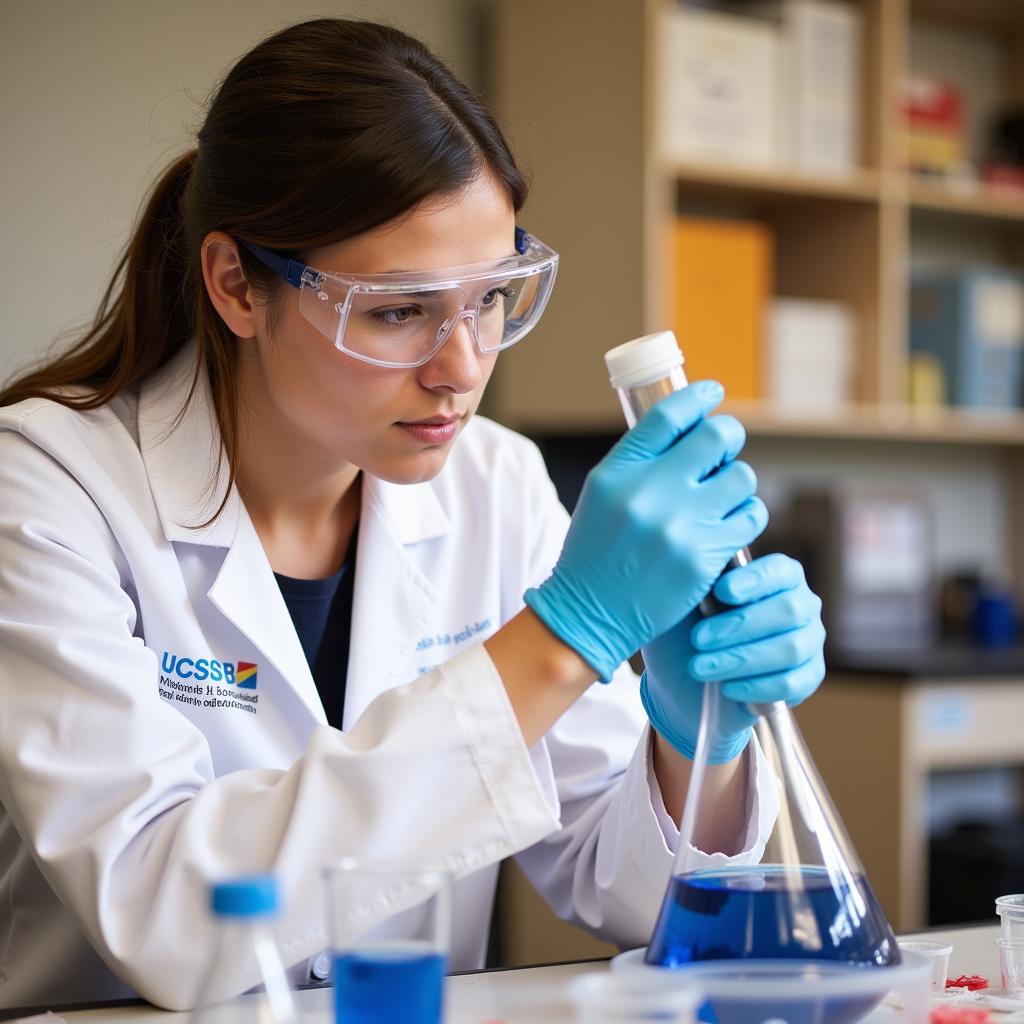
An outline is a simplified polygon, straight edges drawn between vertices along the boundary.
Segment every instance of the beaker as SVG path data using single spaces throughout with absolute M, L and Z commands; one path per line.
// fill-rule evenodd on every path
M 700 961 L 743 958 L 823 959 L 883 967 L 901 961 L 895 936 L 875 896 L 802 739 L 789 707 L 783 702 L 750 706 L 757 721 L 744 757 L 755 762 L 762 837 L 768 832 L 762 851 L 750 855 L 757 863 L 711 867 L 695 847 L 695 826 L 708 811 L 715 796 L 707 791 L 709 739 L 715 735 L 720 698 L 717 683 L 706 683 L 698 738 L 672 875 L 645 959 L 650 964 L 674 968 Z M 630 426 L 659 399 L 686 385 L 682 355 L 672 332 L 659 332 L 611 350 L 605 357 L 613 386 L 618 392 Z M 746 564 L 750 554 L 740 551 L 732 564 Z M 710 615 L 717 609 L 706 601 L 701 610 Z
M 373 861 L 346 858 L 323 869 L 328 891 L 327 904 L 331 930 L 335 1016 L 336 1024 L 441 1024 L 452 915 L 451 877 L 447 872 L 423 864 Z

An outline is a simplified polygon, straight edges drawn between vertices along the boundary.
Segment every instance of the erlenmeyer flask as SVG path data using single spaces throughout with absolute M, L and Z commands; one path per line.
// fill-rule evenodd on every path
M 694 827 L 706 810 L 705 766 L 719 699 L 717 684 L 705 684 L 705 705 L 673 874 L 646 957 L 648 963 L 671 967 L 697 961 L 730 958 L 814 958 L 886 966 L 900 961 L 897 943 L 813 764 L 789 708 L 784 703 L 755 707 L 760 716 L 754 732 L 764 760 L 758 768 L 774 777 L 777 801 L 772 830 L 758 864 L 717 868 L 695 867 Z M 747 756 L 760 756 L 751 743 Z
M 719 694 L 717 683 L 704 687 L 704 706 L 673 873 L 645 959 L 650 964 L 673 967 L 704 960 L 739 958 L 813 958 L 883 966 L 900 962 L 898 945 L 810 757 L 788 706 L 782 702 L 750 708 L 759 717 L 746 756 L 758 758 L 759 794 L 762 801 L 761 821 L 773 824 L 758 863 L 741 866 L 710 867 L 697 865 L 695 826 L 707 813 L 713 796 L 706 791 L 708 752 L 717 725 Z M 665 395 L 686 385 L 682 356 L 672 332 L 659 332 L 611 350 L 604 357 L 630 426 Z M 732 564 L 747 564 L 749 553 L 739 551 Z M 701 606 L 708 615 L 717 609 Z

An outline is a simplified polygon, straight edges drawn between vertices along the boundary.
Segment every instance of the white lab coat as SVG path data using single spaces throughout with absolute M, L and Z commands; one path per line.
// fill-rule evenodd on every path
M 235 489 L 219 519 L 200 529 L 222 498 L 226 467 L 215 470 L 220 441 L 205 380 L 177 426 L 196 354 L 191 345 L 133 395 L 84 414 L 41 399 L 0 410 L 0 1006 L 106 998 L 136 992 L 166 1008 L 185 1008 L 193 998 L 208 946 L 207 882 L 226 875 L 273 869 L 284 891 L 279 936 L 285 959 L 302 978 L 325 974 L 326 922 L 322 866 L 343 856 L 419 858 L 456 872 L 452 969 L 477 967 L 483 957 L 498 863 L 513 854 L 560 915 L 627 946 L 647 941 L 670 870 L 676 832 L 664 811 L 649 765 L 649 738 L 632 673 L 624 667 L 609 686 L 593 686 L 534 749 L 528 751 L 483 640 L 521 608 L 523 589 L 547 576 L 568 523 L 534 445 L 480 417 L 467 426 L 437 479 L 410 487 L 364 480 L 343 732 L 328 726 L 306 659 L 256 532 Z M 758 860 L 773 811 L 756 795 L 759 767 L 752 767 L 754 786 L 742 861 Z M 254 965 L 241 958 L 221 981 L 224 995 L 244 991 L 255 983 Z

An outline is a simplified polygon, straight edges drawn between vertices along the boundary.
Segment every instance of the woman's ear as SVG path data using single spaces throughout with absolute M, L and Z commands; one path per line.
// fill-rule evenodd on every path
M 243 272 L 236 242 L 227 234 L 217 231 L 207 235 L 200 249 L 204 283 L 213 306 L 232 333 L 240 338 L 252 338 L 256 336 L 260 319 L 249 284 Z

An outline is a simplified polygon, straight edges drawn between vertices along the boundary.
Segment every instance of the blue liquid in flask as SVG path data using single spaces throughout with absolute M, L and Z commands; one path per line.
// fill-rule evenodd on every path
M 334 985 L 335 1019 L 338 1024 L 440 1024 L 442 1018 L 443 984 L 446 966 L 446 958 L 429 947 L 411 943 L 406 945 L 359 949 L 336 955 L 334 959 Z
M 793 870 L 775 864 L 703 871 L 672 878 L 647 956 L 648 963 L 674 967 L 695 961 L 740 958 L 817 958 L 884 966 L 899 962 L 898 945 L 866 879 L 858 879 L 856 887 L 838 886 L 834 888 L 824 868 L 804 867 L 795 870 L 798 884 L 793 886 Z M 790 893 L 795 889 L 803 893 L 814 921 L 793 921 Z
M 700 961 L 751 958 L 782 959 L 826 959 L 862 965 L 867 969 L 900 963 L 896 939 L 866 879 L 858 877 L 853 885 L 833 885 L 823 867 L 786 868 L 780 865 L 757 865 L 681 874 L 671 880 L 646 957 L 648 963 L 677 969 Z M 865 1015 L 877 1001 L 870 999 L 834 1000 L 825 1006 L 823 1020 L 828 1024 L 846 1024 Z M 745 1024 L 746 1015 L 740 1003 L 717 1002 L 718 1024 Z M 811 1008 L 801 1008 L 798 996 L 792 1004 L 776 1007 L 767 1015 L 793 1023 L 806 1017 Z M 794 890 L 802 894 L 797 915 L 790 897 Z M 702 1011 L 701 1019 L 712 1019 Z

